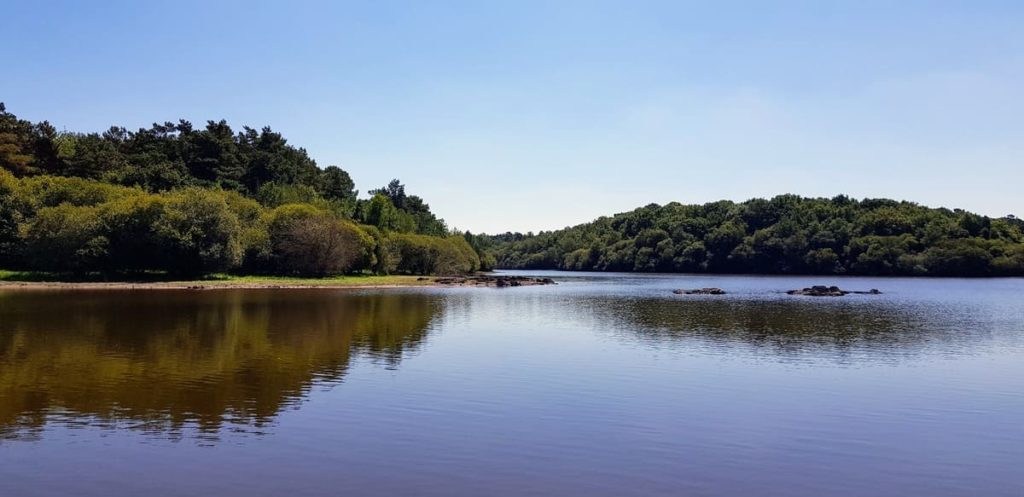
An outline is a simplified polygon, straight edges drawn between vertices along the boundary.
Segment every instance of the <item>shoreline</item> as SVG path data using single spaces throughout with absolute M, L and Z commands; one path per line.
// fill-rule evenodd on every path
M 190 290 L 194 291 L 240 289 L 252 290 L 263 289 L 316 289 L 335 290 L 350 289 L 354 290 L 363 289 L 431 288 L 441 288 L 445 286 L 434 283 L 416 284 L 292 284 L 229 282 L 222 283 L 168 282 L 140 282 L 136 283 L 128 282 L 0 282 L 0 291 L 49 291 L 72 290 Z
M 554 284 L 549 278 L 535 278 L 480 275 L 470 276 L 427 276 L 390 275 L 386 276 L 350 276 L 321 278 L 257 277 L 250 276 L 203 280 L 161 281 L 51 281 L 0 280 L 0 291 L 14 290 L 20 291 L 101 290 L 191 290 L 196 291 L 226 289 L 327 289 L 331 290 L 358 289 L 438 288 L 489 287 L 509 287 Z
M 0 291 L 11 290 L 35 291 L 50 290 L 204 290 L 227 289 L 374 289 L 436 286 L 436 277 L 429 277 L 402 275 L 386 275 L 341 276 L 317 278 L 262 276 L 215 275 L 206 279 L 182 280 L 165 279 L 117 280 L 104 281 L 90 280 L 79 281 L 63 279 L 59 276 L 25 273 L 17 275 L 9 274 L 0 279 Z

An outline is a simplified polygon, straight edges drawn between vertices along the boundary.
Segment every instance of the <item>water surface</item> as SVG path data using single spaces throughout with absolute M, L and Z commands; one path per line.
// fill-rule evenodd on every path
M 110 291 L 0 291 L 0 496 L 116 496 L 523 495 L 1024 496 L 1024 289 L 1024 279 L 838 279 L 846 289 L 880 288 L 885 295 L 821 299 L 784 295 L 786 289 L 837 281 L 818 278 L 554 273 L 558 286 L 497 289 Z M 718 286 L 731 292 L 724 296 L 679 296 L 670 289 Z

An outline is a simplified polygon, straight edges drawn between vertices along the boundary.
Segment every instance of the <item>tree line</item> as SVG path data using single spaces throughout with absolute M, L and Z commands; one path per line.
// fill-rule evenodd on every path
M 0 102 L 0 268 L 79 273 L 97 272 L 112 273 L 155 271 L 194 276 L 223 271 L 314 276 L 369 271 L 378 273 L 447 274 L 470 272 L 489 267 L 494 257 L 483 252 L 487 238 L 450 230 L 422 198 L 407 193 L 399 179 L 370 192 L 370 199 L 361 199 L 349 174 L 338 166 L 318 167 L 304 149 L 291 146 L 281 135 L 266 127 L 258 131 L 247 126 L 237 133 L 224 121 L 209 121 L 202 130 L 183 120 L 131 131 L 115 126 L 102 133 L 59 132 L 47 122 L 33 123 L 13 116 Z
M 930 208 L 912 203 L 885 199 L 817 198 L 783 195 L 768 199 L 754 199 L 743 202 L 720 201 L 700 205 L 656 204 L 560 230 L 535 234 L 507 233 L 492 237 L 497 267 L 506 268 L 655 272 L 973 276 L 1024 276 L 1024 221 L 1012 216 L 992 218 L 957 209 Z

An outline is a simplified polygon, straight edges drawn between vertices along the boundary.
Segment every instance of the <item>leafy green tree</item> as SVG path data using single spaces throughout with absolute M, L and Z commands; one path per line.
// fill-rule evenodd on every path
M 444 238 L 413 234 L 403 234 L 396 233 L 389 235 L 390 249 L 397 253 L 390 257 L 397 262 L 396 271 L 409 274 L 433 274 L 450 275 L 470 273 L 479 269 L 480 265 L 479 258 L 465 239 L 459 236 L 453 236 Z
M 922 254 L 924 265 L 930 275 L 943 276 L 986 276 L 992 272 L 993 257 L 986 242 L 978 239 L 959 239 L 942 241 L 939 245 L 926 249 Z
M 155 221 L 153 228 L 166 255 L 167 270 L 174 273 L 189 275 L 198 275 L 231 269 L 240 263 L 242 255 L 241 232 L 239 220 L 229 207 L 223 193 L 197 188 L 189 188 L 166 194 L 163 212 Z
M 313 187 L 306 185 L 284 185 L 273 182 L 269 182 L 262 185 L 256 195 L 256 198 L 260 204 L 272 208 L 287 204 L 292 204 L 303 203 L 312 204 L 321 199 Z
M 325 199 L 346 203 L 354 202 L 358 194 L 353 181 L 348 173 L 337 166 L 332 165 L 324 169 L 320 174 L 319 183 L 320 193 Z
M 29 150 L 31 135 L 30 136 L 31 124 L 21 120 L 7 111 L 5 105 L 0 101 L 0 167 L 6 169 L 15 175 L 22 176 L 34 173 L 36 169 L 33 164 L 34 159 Z
M 374 226 L 385 232 L 399 232 L 406 233 L 415 231 L 415 221 L 406 213 L 398 209 L 392 204 L 390 199 L 382 194 L 378 193 L 372 197 L 365 208 L 364 222 L 369 225 Z
M 168 268 L 174 263 L 165 252 L 164 241 L 156 230 L 165 214 L 165 202 L 161 196 L 137 191 L 135 194 L 121 197 L 104 203 L 99 206 L 106 236 L 109 242 L 109 250 L 111 257 L 111 269 L 126 271 L 161 270 Z
M 810 272 L 819 274 L 836 273 L 841 273 L 845 271 L 840 262 L 839 256 L 830 248 L 824 248 L 809 251 L 805 257 L 805 265 L 809 268 Z
M 19 235 L 19 224 L 23 218 L 20 206 L 19 191 L 21 186 L 17 179 L 8 171 L 0 168 L 0 261 L 1 267 L 10 267 L 18 265 L 22 250 L 22 241 Z
M 54 207 L 45 207 L 36 212 L 35 217 L 25 228 L 24 236 L 29 265 L 37 270 L 81 273 L 107 266 L 109 240 L 102 234 L 102 225 L 98 208 L 90 206 L 76 206 L 67 203 Z

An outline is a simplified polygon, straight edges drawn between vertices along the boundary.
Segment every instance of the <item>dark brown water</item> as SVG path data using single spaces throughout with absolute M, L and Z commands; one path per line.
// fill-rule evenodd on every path
M 299 290 L 0 292 L 0 496 L 120 496 L 525 495 L 1006 496 L 1024 496 L 1024 280 L 838 279 L 850 289 L 880 288 L 885 295 L 821 299 L 786 296 L 784 290 L 835 280 L 793 278 L 594 275 L 555 274 L 560 286 L 481 289 L 347 291 Z M 671 288 L 717 286 L 733 292 L 721 297 L 672 295 Z

